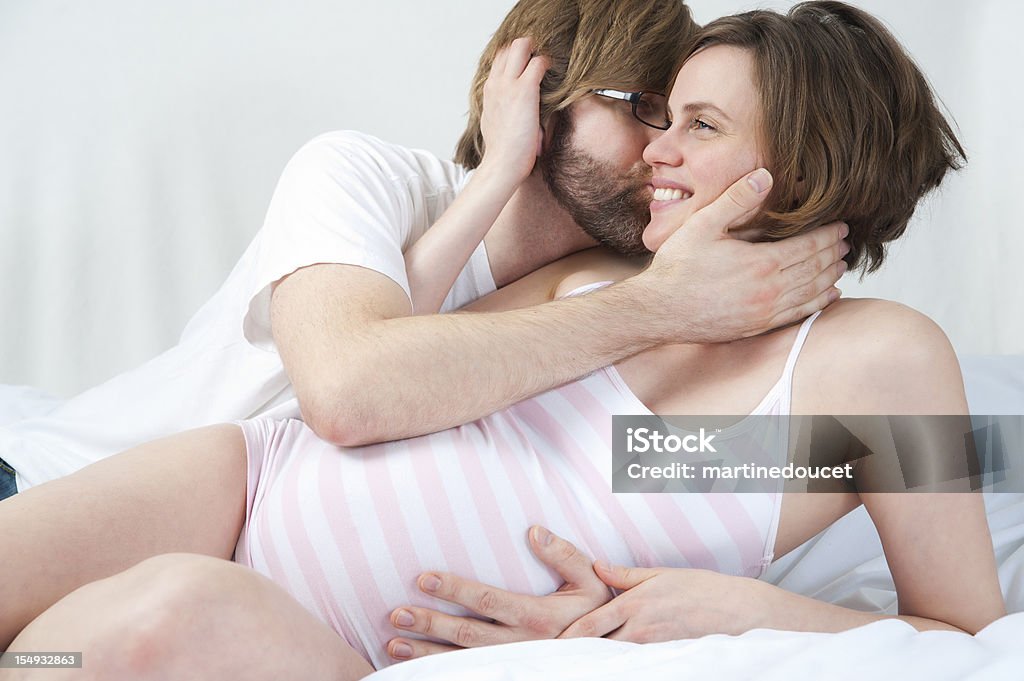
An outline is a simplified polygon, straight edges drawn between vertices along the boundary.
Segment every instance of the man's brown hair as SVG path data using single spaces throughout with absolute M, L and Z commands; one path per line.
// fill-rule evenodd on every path
M 764 211 L 751 223 L 766 239 L 775 240 L 839 219 L 850 224 L 848 264 L 872 272 L 884 262 L 886 243 L 902 236 L 920 198 L 940 184 L 947 170 L 961 168 L 966 156 L 920 69 L 881 22 L 865 12 L 835 0 L 799 3 L 785 15 L 767 11 L 755 11 L 715 20 L 702 29 L 690 54 L 713 45 L 729 45 L 750 50 L 754 66 L 754 81 L 759 91 L 762 117 L 761 143 L 766 165 L 775 180 Z
M 549 57 L 551 65 L 541 84 L 540 122 L 547 129 L 555 116 L 593 89 L 606 88 L 629 90 L 636 88 L 665 93 L 670 84 L 680 57 L 687 50 L 698 27 L 693 21 L 688 7 L 680 0 L 520 0 L 505 18 L 483 52 L 471 87 L 468 125 L 457 145 L 454 161 L 469 168 L 477 168 L 483 155 L 484 145 L 480 127 L 483 87 L 497 51 L 519 37 L 532 37 L 534 52 Z

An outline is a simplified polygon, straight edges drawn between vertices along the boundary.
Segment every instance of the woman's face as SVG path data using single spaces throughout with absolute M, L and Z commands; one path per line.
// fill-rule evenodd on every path
M 761 113 L 753 77 L 753 63 L 750 51 L 730 46 L 716 45 L 700 51 L 687 60 L 677 76 L 669 98 L 669 112 L 672 127 L 646 147 L 643 158 L 653 169 L 652 180 L 654 197 L 651 203 L 651 220 L 643 234 L 643 242 L 649 250 L 656 251 L 673 232 L 687 221 L 696 211 L 712 202 L 739 178 L 763 165 L 757 139 Z

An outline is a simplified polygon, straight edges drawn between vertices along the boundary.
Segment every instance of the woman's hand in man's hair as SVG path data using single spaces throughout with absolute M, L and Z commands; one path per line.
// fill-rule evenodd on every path
M 447 573 L 432 572 L 421 575 L 418 584 L 424 592 L 442 600 L 462 606 L 489 620 L 454 616 L 431 609 L 407 606 L 391 612 L 391 622 L 398 629 L 450 642 L 445 644 L 411 638 L 395 638 L 388 643 L 387 651 L 394 659 L 405 660 L 466 647 L 475 647 L 519 641 L 556 638 L 572 623 L 611 600 L 611 591 L 593 571 L 591 558 L 579 552 L 573 544 L 535 525 L 529 532 L 531 549 L 537 557 L 563 579 L 564 583 L 557 591 L 545 596 L 517 594 Z
M 484 142 L 484 154 L 478 171 L 508 175 L 508 181 L 517 186 L 531 173 L 542 147 L 543 133 L 540 123 L 540 83 L 550 64 L 548 57 L 532 54 L 533 44 L 531 38 L 518 38 L 497 53 L 483 90 L 483 106 L 481 129 Z

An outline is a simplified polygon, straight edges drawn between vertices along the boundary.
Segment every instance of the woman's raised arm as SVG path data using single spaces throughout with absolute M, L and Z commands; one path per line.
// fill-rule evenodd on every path
M 539 121 L 540 83 L 548 66 L 546 57 L 532 55 L 532 41 L 521 37 L 497 54 L 484 89 L 484 108 L 482 122 L 485 150 L 483 158 L 464 189 L 434 225 L 405 252 L 405 260 L 414 314 L 430 314 L 438 312 L 459 273 L 521 183 L 533 170 L 541 143 L 542 131 Z

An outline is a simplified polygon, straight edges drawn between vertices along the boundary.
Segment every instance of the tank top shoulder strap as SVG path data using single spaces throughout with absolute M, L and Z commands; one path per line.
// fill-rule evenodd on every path
M 802 323 L 792 347 L 787 358 L 783 373 L 777 385 L 782 388 L 781 401 L 781 412 L 788 415 L 791 410 L 791 403 L 793 376 L 795 366 L 812 325 L 822 312 L 818 311 L 811 315 Z
M 792 347 L 789 353 L 784 370 L 784 376 L 788 376 L 792 374 L 795 365 L 813 323 L 821 313 L 821 310 L 811 315 L 802 323 Z
M 616 283 L 611 280 L 606 280 L 604 281 L 592 282 L 575 288 L 568 292 L 561 295 L 560 298 L 568 298 L 586 294 L 598 289 Z

